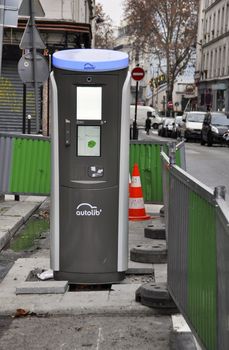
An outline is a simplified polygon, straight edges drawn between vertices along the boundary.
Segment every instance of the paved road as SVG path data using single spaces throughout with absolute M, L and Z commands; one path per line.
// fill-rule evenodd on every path
M 229 147 L 216 146 L 210 147 L 205 146 L 201 146 L 196 143 L 185 143 L 186 151 L 187 171 L 209 187 L 213 188 L 220 185 L 225 185 L 227 190 L 226 202 L 229 202 Z
M 227 193 L 226 198 L 227 203 L 229 203 L 229 147 L 219 145 L 215 145 L 211 147 L 202 146 L 197 142 L 186 142 L 185 145 L 186 152 L 186 156 L 187 172 L 209 187 L 213 188 L 217 186 L 222 185 L 226 186 Z M 140 140 L 144 139 L 148 140 L 152 138 L 165 141 L 166 139 L 171 141 L 174 139 L 163 138 L 158 136 L 156 131 L 151 132 L 151 136 L 147 136 L 143 130 L 139 130 L 139 138 Z
M 131 350 L 165 350 L 170 349 L 169 344 L 171 325 L 171 319 L 167 316 L 158 316 L 142 317 L 139 315 L 138 317 L 100 316 L 89 316 L 40 318 L 35 317 L 22 319 L 15 319 L 8 324 L 0 340 L 0 346 L 1 350 L 72 350 L 86 349 L 99 350 L 107 350 L 111 349 L 122 350 L 130 349 Z M 0 337 L 1 335 L 1 321 L 0 323 Z M 6 323 L 11 321 L 5 320 Z

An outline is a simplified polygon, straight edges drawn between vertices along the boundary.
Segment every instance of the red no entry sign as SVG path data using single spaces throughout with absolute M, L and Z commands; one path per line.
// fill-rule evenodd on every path
M 167 105 L 168 107 L 168 108 L 172 109 L 173 107 L 173 102 L 172 101 L 168 101 Z
M 140 67 L 136 67 L 132 70 L 131 75 L 134 80 L 139 81 L 143 79 L 145 74 L 144 70 Z

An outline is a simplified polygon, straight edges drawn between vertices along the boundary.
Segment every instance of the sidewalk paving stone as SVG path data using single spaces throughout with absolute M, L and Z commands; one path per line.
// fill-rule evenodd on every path
M 25 223 L 25 221 L 27 221 L 30 216 L 36 211 L 40 204 L 39 202 L 21 202 L 23 203 L 18 203 L 13 205 L 5 211 L 4 212 L 2 215 L 4 216 L 13 217 L 22 217 Z
M 23 282 L 19 285 L 16 288 L 16 295 L 23 294 L 62 294 L 66 292 L 68 288 L 68 282 L 66 281 L 37 281 L 35 282 Z

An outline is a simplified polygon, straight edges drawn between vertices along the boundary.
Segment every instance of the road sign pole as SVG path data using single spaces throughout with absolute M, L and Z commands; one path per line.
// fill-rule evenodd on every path
M 22 133 L 25 134 L 26 132 L 26 84 L 23 84 L 23 122 Z
M 138 97 L 138 88 L 139 84 L 137 80 L 136 82 L 136 88 L 135 103 L 135 115 L 133 125 L 133 139 L 138 140 L 138 135 L 137 120 L 137 113 Z
M 39 110 L 38 102 L 39 104 L 38 96 L 38 92 L 37 73 L 37 64 L 36 55 L 37 51 L 35 46 L 35 13 L 34 0 L 30 0 L 30 12 L 31 14 L 30 18 L 32 26 L 32 31 L 33 55 L 33 60 L 34 80 L 34 86 L 35 100 L 35 104 L 36 124 L 36 133 L 39 133 L 40 129 Z
M 136 81 L 136 85 L 135 110 L 135 116 L 133 124 L 133 139 L 138 139 L 138 135 L 137 120 L 137 113 L 138 97 L 138 93 L 139 81 L 143 79 L 145 74 L 144 70 L 140 67 L 138 66 L 134 68 L 131 73 L 132 78 Z

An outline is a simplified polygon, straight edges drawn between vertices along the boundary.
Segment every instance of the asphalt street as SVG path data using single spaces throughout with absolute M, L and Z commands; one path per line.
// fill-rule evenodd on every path
M 222 145 L 214 145 L 211 147 L 205 146 L 201 146 L 199 142 L 185 142 L 187 172 L 206 185 L 214 189 L 214 187 L 224 185 L 226 188 L 227 193 L 226 197 L 226 201 L 229 202 L 229 147 Z M 148 137 L 143 130 L 139 130 L 139 140 L 154 138 L 155 139 L 175 141 L 174 139 L 161 137 L 157 136 L 157 131 L 153 130 Z
M 42 318 L 36 317 L 30 317 L 11 321 L 0 340 L 0 346 L 1 350 L 11 350 L 15 349 L 26 350 L 42 350 L 46 349 L 51 350 L 77 350 L 82 349 L 105 350 L 112 349 L 123 350 L 127 349 L 136 350 L 165 350 L 170 349 L 169 344 L 169 338 L 172 325 L 170 317 L 166 316 L 151 316 L 147 317 L 137 316 L 92 316 L 70 316 Z
M 209 187 L 213 188 L 217 186 L 222 185 L 226 186 L 227 191 L 226 200 L 229 203 L 229 148 L 224 146 L 216 145 L 211 147 L 203 146 L 197 143 L 185 143 L 186 153 L 186 157 L 187 171 L 192 175 Z

